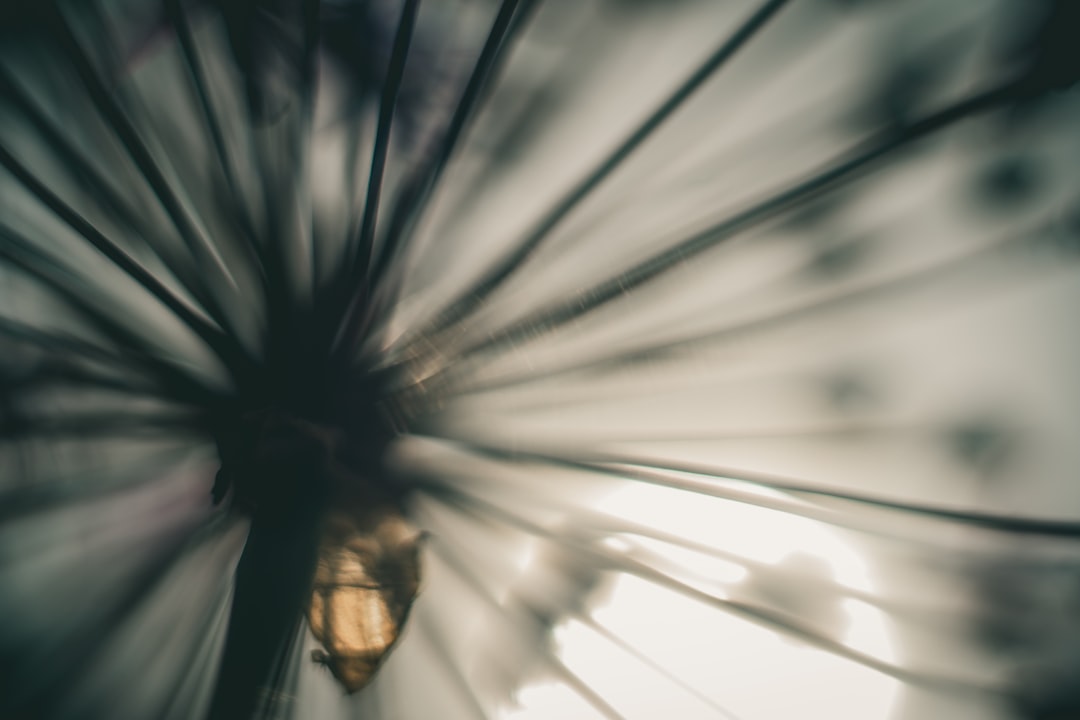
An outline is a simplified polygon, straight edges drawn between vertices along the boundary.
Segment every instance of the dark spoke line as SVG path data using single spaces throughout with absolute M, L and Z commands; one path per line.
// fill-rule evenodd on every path
M 523 496 L 530 505 L 560 512 L 573 518 L 572 522 L 574 526 L 586 527 L 607 534 L 628 534 L 662 542 L 754 569 L 762 567 L 759 563 L 713 546 L 694 541 L 680 535 L 665 532 L 656 528 L 597 511 L 583 509 L 568 502 L 560 502 L 534 492 L 528 484 L 523 487 L 515 487 L 515 491 Z M 468 491 L 457 485 L 460 492 L 472 495 L 476 491 Z M 422 486 L 428 488 L 439 486 L 423 481 Z
M 482 705 L 470 682 L 462 670 L 460 661 L 454 657 L 450 649 L 449 642 L 439 625 L 424 613 L 415 613 L 414 618 L 423 634 L 428 639 L 428 643 L 435 653 L 439 667 L 446 671 L 454 685 L 465 699 L 473 715 L 476 720 L 487 720 L 489 715 Z
M 567 524 L 571 527 L 586 527 L 593 533 L 603 534 L 614 533 L 629 533 L 675 545 L 732 562 L 752 572 L 770 572 L 770 568 L 762 563 L 725 552 L 718 548 L 690 541 L 675 535 L 613 517 L 590 513 L 573 515 Z M 603 562 L 609 567 L 636 574 L 635 569 L 646 568 L 649 572 L 663 574 L 667 579 L 672 577 L 661 572 L 656 565 L 632 557 L 605 555 Z M 831 596 L 841 595 L 847 598 L 859 599 L 881 610 L 891 609 L 887 603 L 882 603 L 880 598 L 850 587 L 828 585 L 829 589 L 835 589 Z M 710 699 L 661 668 L 657 668 L 660 673 L 674 681 L 686 690 L 727 717 L 732 717 L 729 711 L 717 705 Z M 461 503 L 471 504 L 477 503 L 504 513 L 499 507 L 483 500 L 470 491 L 455 487 L 451 492 L 456 495 Z M 543 530 L 516 516 L 515 527 L 531 534 L 545 533 L 550 539 L 562 542 L 558 534 Z M 459 507 L 459 511 L 475 513 L 477 518 L 489 518 L 490 514 L 480 514 L 484 507 L 469 508 Z M 582 615 L 578 618 L 587 625 L 599 627 L 589 615 Z M 429 486 L 436 497 L 444 491 L 444 486 Z M 585 545 L 581 547 L 575 547 L 575 551 L 589 553 L 593 545 Z M 637 655 L 637 651 L 620 642 L 633 654 Z M 496 517 L 498 521 L 507 522 L 506 517 Z M 630 562 L 632 567 L 626 568 L 626 562 Z
M 951 521 L 983 529 L 1006 533 L 1072 538 L 1080 538 L 1080 520 L 1049 520 L 979 511 L 954 509 L 906 501 L 900 501 L 817 487 L 804 483 L 741 470 L 732 470 L 730 474 L 725 474 L 724 470 L 674 462 L 664 465 L 638 459 L 628 460 L 613 458 L 601 462 L 660 472 L 682 473 L 749 483 L 774 490 L 795 495 L 833 499 L 947 521 Z
M 418 485 L 427 496 L 475 522 L 501 525 L 532 537 L 549 540 L 596 560 L 599 570 L 625 572 L 629 559 L 600 551 L 592 544 L 574 536 L 541 526 L 464 488 L 425 480 Z M 593 527 L 581 528 L 588 532 L 590 538 L 600 537 Z M 445 541 L 441 540 L 435 547 L 445 547 Z M 483 586 L 478 577 L 474 575 L 474 582 Z M 462 571 L 473 572 L 462 567 Z
M 397 282 L 391 291 L 380 286 L 391 264 L 399 261 L 409 247 L 413 232 L 460 141 L 476 115 L 476 109 L 498 77 L 509 56 L 514 41 L 525 24 L 525 19 L 538 4 L 535 0 L 525 0 L 520 11 L 516 12 L 521 0 L 502 0 L 486 40 L 436 152 L 428 160 L 413 167 L 391 212 L 385 243 L 376 256 L 371 275 L 371 284 L 377 293 L 389 293 L 391 302 L 396 295 Z
M 672 477 L 670 473 L 694 474 L 717 479 L 751 484 L 795 495 L 834 499 L 946 521 L 955 522 L 976 528 L 1012 534 L 1035 535 L 1070 538 L 1080 537 L 1080 522 L 1064 521 L 1048 521 L 1030 518 L 1016 518 L 988 513 L 952 510 L 932 506 L 879 499 L 838 491 L 834 491 L 775 481 L 741 471 L 730 476 L 697 472 L 685 468 L 667 467 L 648 464 L 618 466 L 619 462 L 612 462 L 611 470 L 618 475 L 653 484 L 712 495 L 783 512 L 793 512 L 803 517 L 855 530 L 867 530 L 873 527 L 872 523 L 859 523 L 845 519 L 843 514 L 819 505 L 812 505 L 805 510 L 796 510 L 790 502 L 746 494 L 738 490 L 713 487 L 709 481 L 697 481 L 687 478 Z M 605 466 L 586 462 L 582 466 L 600 468 Z
M 569 518 L 567 525 L 574 527 L 588 527 L 590 531 L 608 535 L 630 535 L 660 542 L 731 563 L 759 576 L 776 575 L 776 569 L 772 566 L 708 544 L 689 539 L 683 536 L 619 517 L 592 510 L 585 510 L 567 503 L 558 502 L 536 494 L 528 487 L 517 489 L 529 504 L 563 513 Z M 891 603 L 876 594 L 836 583 L 823 583 L 812 578 L 798 578 L 808 593 L 823 589 L 831 597 L 839 596 L 858 600 L 895 616 L 916 614 L 919 610 Z M 456 485 L 458 493 L 468 495 L 479 494 Z M 426 483 L 425 487 L 442 487 Z M 642 550 L 654 555 L 652 550 Z
M 820 506 L 785 498 L 772 498 L 748 491 L 724 486 L 711 482 L 668 477 L 659 472 L 618 468 L 531 451 L 501 449 L 469 442 L 465 445 L 479 455 L 508 462 L 531 462 L 601 475 L 716 498 L 727 501 L 760 508 L 874 536 L 902 540 L 908 543 L 919 542 L 919 539 L 895 535 L 886 531 L 879 524 L 857 518 Z M 419 482 L 418 486 L 434 494 L 444 487 L 430 482 Z M 456 492 L 465 493 L 463 489 L 457 487 Z M 469 498 L 476 498 L 475 494 L 469 493 Z
M 606 534 L 619 534 L 632 535 L 669 544 L 732 563 L 756 572 L 766 568 L 760 563 L 725 550 L 689 539 L 681 535 L 671 533 L 646 525 L 594 510 L 586 510 L 567 502 L 561 502 L 533 492 L 531 485 L 514 489 L 531 505 L 563 513 L 572 519 L 570 524 L 576 527 L 587 527 L 591 530 Z M 458 491 L 472 495 L 472 491 L 463 490 L 458 484 Z M 867 598 L 852 591 L 851 597 Z M 437 487 L 429 483 L 422 483 L 426 487 Z M 850 589 L 842 588 L 845 592 Z
M 73 68 L 85 84 L 89 97 L 100 114 L 106 120 L 170 218 L 201 272 L 202 292 L 209 302 L 206 308 L 223 327 L 229 328 L 229 317 L 219 300 L 206 281 L 206 276 L 213 274 L 222 288 L 235 285 L 220 256 L 215 252 L 213 244 L 203 233 L 182 203 L 133 125 L 96 71 L 94 64 L 77 37 L 60 8 L 57 0 L 45 0 L 50 18 L 57 31 L 64 50 L 68 55 Z
M 440 334 L 469 315 L 476 309 L 523 264 L 530 259 L 558 225 L 646 140 L 691 96 L 716 72 L 757 34 L 789 0 L 767 0 L 746 20 L 640 125 L 627 137 L 590 173 L 557 202 L 517 245 L 516 249 L 488 270 L 421 331 L 415 334 L 422 337 L 433 333 Z
M 115 99 L 98 73 L 95 64 L 72 29 L 57 0 L 47 0 L 46 4 L 53 26 L 58 32 L 62 47 L 68 55 L 73 68 L 85 84 L 90 99 L 101 115 L 112 128 L 123 146 L 172 220 L 192 254 L 201 261 L 206 257 L 215 258 L 211 242 L 201 234 L 174 191 L 132 122 Z
M 238 349 L 219 328 L 215 327 L 175 295 L 151 273 L 105 236 L 91 223 L 52 192 L 2 145 L 0 145 L 0 163 L 36 197 L 119 269 L 133 279 L 158 300 L 195 333 L 226 362 L 235 359 Z M 4 228 L 4 234 L 10 237 L 11 231 Z
M 376 252 L 376 226 L 391 132 L 398 95 L 400 90 L 420 0 L 405 0 L 400 15 L 389 64 L 383 84 L 379 104 L 379 111 L 361 222 L 355 238 L 350 244 L 352 257 L 351 262 L 346 262 L 341 278 L 347 285 L 346 305 L 343 309 L 340 338 L 335 338 L 335 344 L 350 352 L 362 331 L 361 325 L 370 322 L 372 309 L 365 306 L 372 293 L 370 272 Z M 346 259 L 351 254 L 347 246 Z
M 181 281 L 185 289 L 202 303 L 207 304 L 207 298 L 195 268 L 188 258 L 184 258 L 169 249 L 169 243 L 163 240 L 152 225 L 146 222 L 124 197 L 114 189 L 112 184 L 71 142 L 55 124 L 9 74 L 5 67 L 0 66 L 0 87 L 40 133 L 47 144 L 67 166 L 74 169 L 74 174 L 86 179 L 82 186 L 135 236 L 145 238 L 153 251 L 165 264 L 168 270 Z
M 629 533 L 679 546 L 732 562 L 750 571 L 762 567 L 753 560 L 725 553 L 719 549 L 678 538 L 667 533 L 615 517 L 588 515 L 572 512 L 571 508 L 566 508 L 567 520 L 564 527 L 586 527 L 592 535 L 604 535 Z M 479 521 L 489 521 L 493 517 L 488 513 L 481 513 L 481 507 L 467 507 L 472 504 L 494 509 L 505 516 L 512 516 L 517 519 L 496 518 L 504 524 L 508 522 L 519 530 L 532 534 L 540 534 L 556 539 L 558 535 L 516 515 L 496 504 L 482 497 L 482 492 L 459 485 L 451 487 L 436 480 L 419 480 L 416 487 L 437 499 L 444 500 L 458 507 L 459 511 L 471 514 Z M 749 501 L 706 492 L 700 493 L 727 500 L 763 507 L 767 510 L 778 510 L 778 508 L 756 503 L 752 497 Z M 640 562 L 635 558 L 630 558 L 620 554 L 619 559 L 608 558 L 610 569 L 625 571 L 625 561 Z M 591 471 L 607 474 L 632 482 L 635 478 L 622 474 L 606 473 L 602 470 Z M 798 515 L 798 513 L 780 508 L 779 512 Z M 873 598 L 866 601 L 877 605 Z M 850 593 L 851 597 L 863 598 Z
M 797 623 L 784 614 L 751 604 L 719 597 L 680 581 L 656 569 L 592 543 L 582 541 L 539 526 L 512 512 L 471 495 L 465 497 L 455 488 L 443 486 L 440 492 L 433 493 L 434 497 L 467 513 L 486 516 L 534 535 L 564 544 L 601 565 L 632 575 L 713 607 L 742 620 L 789 637 L 906 683 L 939 691 L 987 694 L 1002 694 L 1002 689 L 989 687 L 961 678 L 938 676 L 900 666 L 854 649 Z
M 861 519 L 831 508 L 797 499 L 773 498 L 733 487 L 726 487 L 715 480 L 752 485 L 794 495 L 833 499 L 965 525 L 972 528 L 1009 534 L 1055 537 L 1069 539 L 1080 538 L 1080 521 L 1060 520 L 1043 520 L 1027 517 L 1013 517 L 992 513 L 959 510 L 876 498 L 821 488 L 740 470 L 725 474 L 720 470 L 682 465 L 659 465 L 654 463 L 607 456 L 581 459 L 516 448 L 512 450 L 483 445 L 469 441 L 452 440 L 484 456 L 506 461 L 533 462 L 606 475 L 709 496 L 798 516 L 835 526 L 884 537 L 892 536 L 871 519 Z M 701 479 L 678 477 L 672 474 L 698 475 Z M 920 542 L 919 538 L 905 538 L 910 542 Z
M 297 300 L 298 293 L 289 277 L 289 260 L 286 246 L 285 229 L 274 213 L 279 210 L 273 186 L 279 181 L 278 174 L 270 163 L 267 152 L 260 146 L 266 142 L 260 135 L 271 131 L 256 126 L 253 131 L 254 160 L 261 199 L 261 220 L 264 228 L 261 236 L 263 264 L 265 269 L 267 294 L 265 314 L 266 336 L 272 335 L 281 323 L 286 323 L 292 308 L 299 304 Z
M 288 18 L 273 17 L 274 29 L 282 35 L 281 42 L 293 42 L 283 34 L 294 25 L 300 27 L 303 39 L 299 66 L 292 69 L 301 74 L 299 84 L 289 82 L 290 100 L 271 111 L 255 109 L 250 101 L 243 104 L 242 114 L 246 121 L 246 138 L 250 144 L 260 206 L 257 212 L 262 224 L 255 236 L 260 242 L 256 245 L 265 287 L 265 322 L 262 339 L 266 347 L 280 346 L 282 332 L 297 320 L 297 309 L 306 312 L 314 302 L 316 272 L 310 197 L 310 159 L 309 155 L 311 87 L 306 84 L 314 72 L 314 51 L 310 44 L 318 41 L 317 8 L 313 9 L 312 0 L 302 0 L 281 9 L 293 12 Z M 304 272 L 303 262 L 310 263 L 310 272 Z
M 48 288 L 86 321 L 114 343 L 159 382 L 161 395 L 185 403 L 202 403 L 212 408 L 221 402 L 221 395 L 202 383 L 179 367 L 159 357 L 155 349 L 146 343 L 140 334 L 116 321 L 111 313 L 102 310 L 91 303 L 89 297 L 90 288 L 85 288 L 83 279 L 34 249 L 33 243 L 0 223 L 0 261 L 5 261 L 19 268 Z M 74 286 L 83 285 L 83 292 L 77 291 Z
M 808 599 L 839 600 L 857 600 L 891 617 L 894 622 L 944 622 L 944 627 L 951 631 L 972 617 L 968 611 L 944 610 L 901 601 L 892 601 L 879 595 L 830 580 L 826 580 L 746 558 L 698 543 L 681 539 L 677 536 L 646 528 L 639 533 L 631 526 L 624 530 L 618 522 L 606 523 L 602 521 L 597 525 L 588 525 L 601 531 L 608 530 L 616 534 L 628 533 L 661 541 L 674 546 L 688 549 L 735 564 L 743 568 L 756 579 L 798 585 L 802 596 Z M 663 563 L 670 563 L 676 568 L 694 575 L 707 582 L 717 582 L 679 564 L 656 551 L 631 542 L 635 559 L 648 558 L 646 565 L 657 568 Z
M 243 198 L 234 165 L 234 158 L 225 139 L 223 130 L 210 93 L 206 70 L 201 59 L 182 0 L 165 0 L 165 7 L 171 23 L 176 30 L 183 57 L 188 70 L 203 117 L 206 124 L 219 166 L 231 197 L 231 203 L 237 212 L 239 221 L 249 252 L 258 265 L 260 270 L 264 273 L 262 251 L 256 239 L 257 235 L 253 217 L 247 203 Z
M 701 483 L 668 477 L 669 473 L 680 473 L 708 478 L 746 483 L 794 495 L 833 499 L 935 519 L 1002 533 L 1070 538 L 1080 538 L 1080 521 L 1064 520 L 1046 520 L 1028 517 L 1010 516 L 987 512 L 959 510 L 911 502 L 904 502 L 817 487 L 808 484 L 741 470 L 731 470 L 731 474 L 724 474 L 724 470 L 676 463 L 663 465 L 643 460 L 612 457 L 597 461 L 580 463 L 585 467 L 609 467 L 616 472 L 631 477 L 651 478 L 662 482 L 671 481 L 673 486 L 700 487 Z M 830 516 L 832 511 L 824 510 Z
M 269 346 L 280 342 L 279 331 L 296 321 L 296 308 L 309 308 L 315 302 L 317 272 L 310 185 L 310 152 L 312 104 L 314 100 L 315 45 L 318 41 L 318 0 L 301 0 L 287 9 L 294 13 L 287 19 L 275 18 L 277 31 L 284 32 L 288 22 L 301 28 L 302 44 L 298 72 L 300 76 L 299 84 L 290 83 L 290 92 L 294 92 L 298 110 L 292 111 L 292 100 L 277 110 L 277 117 L 265 117 L 252 111 L 251 103 L 245 103 L 261 197 L 263 224 L 261 258 L 267 291 L 266 330 L 264 339 Z M 304 273 L 298 264 L 306 260 L 310 265 L 310 273 Z M 299 5 L 300 17 L 294 16 Z
M 377 118 L 371 118 L 367 113 L 357 112 L 355 117 L 351 117 L 344 131 L 343 152 L 345 161 L 342 197 L 346 198 L 344 238 L 340 250 L 341 256 L 346 263 L 351 263 L 357 256 L 356 249 L 350 243 L 359 236 L 363 210 L 363 199 L 358 191 L 360 175 L 360 153 L 364 137 L 369 131 L 374 137 L 375 127 L 371 127 L 372 119 L 377 127 Z M 342 274 L 338 281 L 344 283 L 348 275 Z
M 688 539 L 680 535 L 661 530 L 614 516 L 592 512 L 586 513 L 579 512 L 574 514 L 575 522 L 580 522 L 598 531 L 621 535 L 626 534 L 661 542 L 722 560 L 756 572 L 767 568 L 761 563 L 711 545 Z
M 598 693 L 559 659 L 552 654 L 549 664 L 559 678 L 598 712 L 609 720 L 625 720 L 623 716 L 616 710 Z
M 456 395 L 488 392 L 574 374 L 611 370 L 631 364 L 660 359 L 679 351 L 722 342 L 749 334 L 769 331 L 850 306 L 866 307 L 869 302 L 887 301 L 934 283 L 944 284 L 954 279 L 955 274 L 969 271 L 969 263 L 993 258 L 994 254 L 1010 247 L 1027 243 L 1034 234 L 1044 232 L 1047 228 L 1041 225 L 978 247 L 928 268 L 921 268 L 879 281 L 839 292 L 807 303 L 690 336 L 625 350 L 604 356 L 558 367 L 461 386 L 455 383 L 451 374 L 467 374 L 469 370 L 464 363 L 455 366 L 454 370 L 448 370 L 444 380 Z
M 399 20 L 390 60 L 380 96 L 378 118 L 362 217 L 355 244 L 355 254 L 352 279 L 358 280 L 369 271 L 375 251 L 375 231 L 391 132 L 397 99 L 400 90 L 420 0 L 405 0 Z
M 666 679 L 728 720 L 741 720 L 739 716 L 719 704 L 699 690 L 683 680 L 641 651 L 631 645 L 616 634 L 587 614 L 582 613 L 577 615 L 575 619 L 638 661 L 646 665 L 652 670 Z
M 907 684 L 942 692 L 955 693 L 960 692 L 981 695 L 1004 695 L 1004 689 L 960 677 L 951 677 L 905 667 L 854 649 L 796 621 L 788 615 L 744 602 L 721 598 L 680 581 L 664 573 L 643 565 L 639 565 L 629 573 L 691 599 L 714 607 L 734 617 L 799 641 L 830 654 L 839 657 Z
M 660 432 L 640 435 L 622 434 L 604 439 L 623 443 L 645 444 L 673 442 L 703 442 L 759 440 L 838 439 L 870 439 L 893 438 L 906 439 L 931 434 L 943 429 L 930 424 L 846 422 L 804 427 L 785 427 L 762 429 L 753 429 L 741 432 L 722 430 L 695 433 L 685 432 L 666 434 Z
M 965 97 L 897 131 L 887 131 L 862 142 L 825 164 L 807 177 L 771 194 L 766 198 L 659 253 L 612 278 L 573 295 L 569 300 L 541 310 L 491 333 L 483 340 L 461 350 L 458 356 L 467 356 L 496 351 L 536 338 L 598 309 L 714 247 L 778 215 L 837 188 L 869 169 L 872 164 L 911 143 L 977 114 L 994 109 L 1014 95 L 1016 83 L 1010 82 Z

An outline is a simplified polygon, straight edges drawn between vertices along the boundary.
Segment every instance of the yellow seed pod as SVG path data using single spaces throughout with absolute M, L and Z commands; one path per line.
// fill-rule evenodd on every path
M 369 683 L 398 640 L 419 587 L 420 575 L 419 553 L 422 538 L 394 506 L 381 505 L 370 508 L 331 511 L 325 520 L 320 541 L 316 570 L 307 614 L 311 630 L 324 649 L 313 653 L 313 659 L 326 665 L 349 693 L 354 693 Z

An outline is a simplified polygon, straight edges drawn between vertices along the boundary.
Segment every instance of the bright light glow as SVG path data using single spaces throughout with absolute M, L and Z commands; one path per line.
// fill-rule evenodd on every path
M 897 680 L 747 621 L 711 605 L 629 575 L 618 576 L 607 604 L 592 613 L 596 622 L 640 654 L 636 657 L 584 622 L 566 621 L 555 631 L 560 660 L 625 718 L 647 720 L 659 717 L 785 720 L 795 717 L 828 717 L 837 720 L 871 720 L 888 717 L 900 685 Z M 634 484 L 604 499 L 600 509 L 611 515 L 661 530 L 757 563 L 758 568 L 782 567 L 778 587 L 764 587 L 796 604 L 790 614 L 802 619 L 798 576 L 809 567 L 814 588 L 842 586 L 827 609 L 840 619 L 834 636 L 852 648 L 885 661 L 895 661 L 885 616 L 872 605 L 843 596 L 843 587 L 865 592 L 874 590 L 864 561 L 848 540 L 818 523 L 777 512 L 705 496 Z M 609 550 L 627 552 L 638 548 L 684 572 L 670 573 L 719 597 L 748 598 L 762 587 L 752 585 L 755 573 L 726 560 L 629 535 L 602 543 Z M 529 685 L 518 694 L 519 706 L 503 716 L 517 720 L 603 717 L 565 685 L 546 682 Z M 701 577 L 709 582 L 690 582 L 683 575 Z M 793 558 L 804 562 L 788 572 Z M 757 491 L 778 499 L 778 493 Z

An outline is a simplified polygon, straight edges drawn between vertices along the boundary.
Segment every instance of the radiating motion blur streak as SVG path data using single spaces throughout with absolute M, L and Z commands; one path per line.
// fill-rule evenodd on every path
M 943 718 L 1055 720 L 1080 716 L 1080 443 L 1080 334 L 1071 311 L 1080 300 L 1080 4 L 1048 0 L 44 0 L 0 7 L 0 716 L 15 718 L 656 718 Z

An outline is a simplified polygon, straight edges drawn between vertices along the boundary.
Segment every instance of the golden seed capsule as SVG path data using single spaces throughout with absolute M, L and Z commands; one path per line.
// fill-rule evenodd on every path
M 326 665 L 350 694 L 369 684 L 399 638 L 418 590 L 420 577 L 419 555 L 421 536 L 392 505 L 380 505 L 373 508 L 330 511 L 324 523 L 313 585 L 307 613 L 311 630 L 326 652 L 313 652 L 313 659 Z

